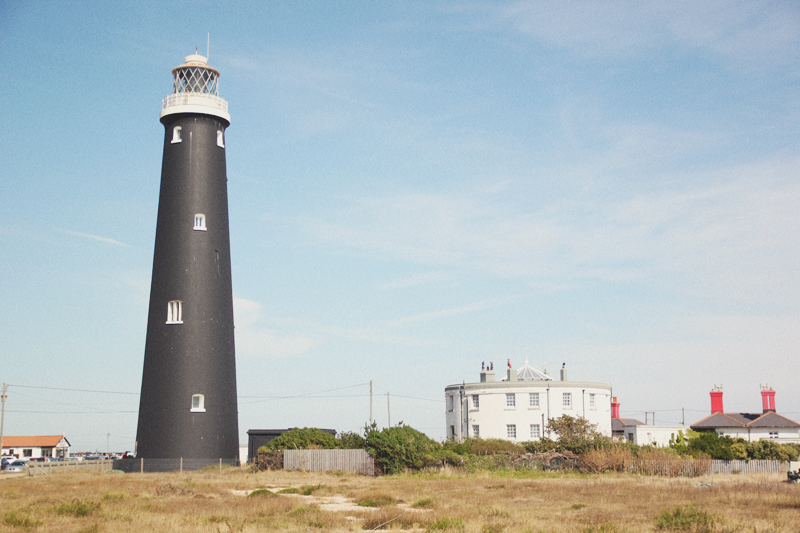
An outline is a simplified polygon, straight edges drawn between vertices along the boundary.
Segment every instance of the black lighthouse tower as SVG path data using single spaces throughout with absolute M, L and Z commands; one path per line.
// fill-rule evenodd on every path
M 184 459 L 186 468 L 197 468 L 217 462 L 236 463 L 238 456 L 238 420 L 225 145 L 225 131 L 230 122 L 226 101 L 218 96 L 219 72 L 209 66 L 205 57 L 196 54 L 185 57 L 185 63 L 173 69 L 173 92 L 163 100 L 160 119 L 165 128 L 160 192 L 137 436 L 137 457 L 148 459 Z

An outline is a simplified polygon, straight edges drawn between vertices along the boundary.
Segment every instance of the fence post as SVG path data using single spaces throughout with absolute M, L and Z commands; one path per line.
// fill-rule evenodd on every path
M 222 458 L 219 458 L 219 469 L 220 475 L 222 472 Z
M 180 472 L 182 475 L 183 469 L 183 459 L 181 456 L 180 461 Z
M 140 458 L 140 473 L 144 474 L 143 473 L 143 458 Z

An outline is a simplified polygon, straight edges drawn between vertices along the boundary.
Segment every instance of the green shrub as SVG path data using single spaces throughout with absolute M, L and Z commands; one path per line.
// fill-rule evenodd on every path
M 260 447 L 258 451 L 264 450 L 307 449 L 332 449 L 337 447 L 337 443 L 335 437 L 329 433 L 317 428 L 295 428 L 271 440 L 264 446 Z
M 471 438 L 464 442 L 468 445 L 468 453 L 475 455 L 515 454 L 519 454 L 526 453 L 524 446 L 516 444 L 506 440 L 500 439 L 491 439 Z
M 358 434 L 353 432 L 345 432 L 338 435 L 336 439 L 336 447 L 342 449 L 366 449 L 366 442 L 365 438 Z
M 417 470 L 432 465 L 437 461 L 441 446 L 438 442 L 434 441 L 422 433 L 402 423 L 398 426 L 377 430 L 374 424 L 365 428 L 367 448 L 384 471 L 390 473 L 402 472 L 406 469 Z
M 731 460 L 735 459 L 734 454 L 731 448 L 735 441 L 727 436 L 720 436 L 714 431 L 702 431 L 690 436 L 688 447 L 689 453 L 694 456 L 701 452 L 710 455 L 712 459 Z

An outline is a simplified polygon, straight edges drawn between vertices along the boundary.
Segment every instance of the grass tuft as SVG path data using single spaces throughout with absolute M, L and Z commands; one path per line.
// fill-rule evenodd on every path
M 446 517 L 442 517 L 432 522 L 428 527 L 428 531 L 463 530 L 466 526 L 464 520 L 460 518 Z
M 434 499 L 430 497 L 425 497 L 417 500 L 412 504 L 412 508 L 419 509 L 434 509 Z
M 324 487 L 324 485 L 322 484 L 316 484 L 318 485 L 303 486 L 300 491 L 300 494 L 307 496 L 311 495 L 316 491 Z
M 18 511 L 12 511 L 5 513 L 3 520 L 5 524 L 10 526 L 24 529 L 28 529 L 40 526 L 43 522 L 35 519 L 28 515 Z
M 683 507 L 677 507 L 672 511 L 664 511 L 655 518 L 656 529 L 660 530 L 677 531 L 684 531 L 694 533 L 712 533 L 714 525 L 719 519 L 714 515 L 696 508 L 691 505 Z
M 89 500 L 83 501 L 75 499 L 71 502 L 54 505 L 51 510 L 57 514 L 62 515 L 71 515 L 77 517 L 81 517 L 90 516 L 95 511 L 99 509 L 100 504 Z
M 123 500 L 126 498 L 126 494 L 122 493 L 112 492 L 107 492 L 103 494 L 102 500 L 108 502 L 118 502 Z
M 264 488 L 260 488 L 255 490 L 248 495 L 248 497 L 276 497 L 277 495 L 268 489 Z
M 583 529 L 582 529 L 581 533 L 621 533 L 625 530 L 619 528 L 618 524 L 610 523 L 604 523 L 602 524 L 589 526 Z
M 399 501 L 395 498 L 382 492 L 373 492 L 356 499 L 355 503 L 359 506 L 364 507 L 383 507 L 391 505 L 396 505 Z

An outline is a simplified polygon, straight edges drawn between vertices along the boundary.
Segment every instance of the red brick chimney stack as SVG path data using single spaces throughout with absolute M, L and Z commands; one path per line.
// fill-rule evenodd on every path
M 776 412 L 775 401 L 775 391 L 771 389 L 768 385 L 762 385 L 761 395 L 762 397 L 762 401 L 763 413 L 772 412 Z
M 720 386 L 715 385 L 713 390 L 710 392 L 711 404 L 711 414 L 720 413 L 724 413 L 723 404 L 723 393 L 721 384 Z
M 613 400 L 611 405 L 612 409 L 612 418 L 620 418 L 620 404 L 618 401 L 617 397 L 613 397 Z

